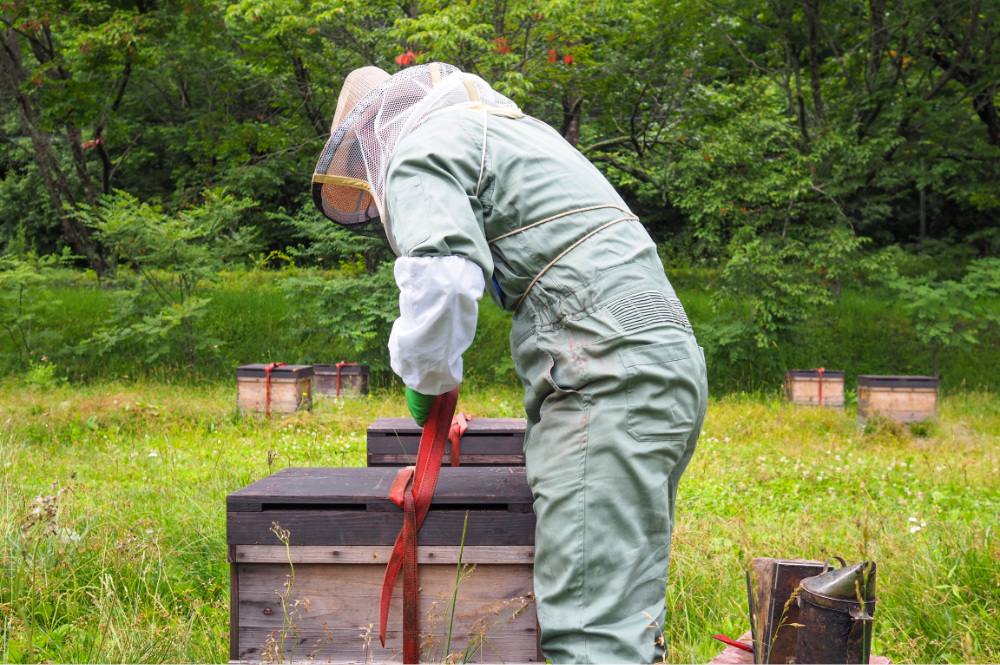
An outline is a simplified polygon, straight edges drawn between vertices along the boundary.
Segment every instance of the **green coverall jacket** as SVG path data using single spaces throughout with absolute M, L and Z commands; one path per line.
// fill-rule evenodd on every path
M 526 465 L 537 517 L 534 578 L 542 651 L 551 662 L 653 662 L 663 655 L 647 613 L 663 628 L 670 542 L 678 483 L 694 451 L 706 409 L 707 383 L 704 358 L 647 231 L 637 220 L 621 221 L 591 236 L 550 266 L 517 307 L 533 279 L 561 253 L 592 231 L 627 214 L 627 206 L 599 171 L 550 127 L 531 118 L 490 117 L 483 163 L 483 112 L 455 108 L 432 117 L 397 146 L 387 166 L 386 187 L 393 242 L 402 256 L 461 256 L 481 267 L 491 299 L 514 314 L 510 340 L 515 369 L 525 387 Z M 490 240 L 564 212 L 613 205 L 555 219 L 490 244 Z

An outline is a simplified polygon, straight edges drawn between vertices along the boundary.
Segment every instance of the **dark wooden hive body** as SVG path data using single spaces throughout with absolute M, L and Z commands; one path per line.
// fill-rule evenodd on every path
M 524 441 L 526 420 L 518 418 L 476 418 L 468 422 L 468 428 L 461 441 L 460 462 L 463 467 L 524 466 Z M 422 430 L 412 418 L 378 418 L 367 430 L 367 463 L 369 467 L 401 467 L 415 463 Z M 443 464 L 451 465 L 451 444 L 448 443 Z
M 258 663 L 268 638 L 281 632 L 283 620 L 280 597 L 294 562 L 295 582 L 289 602 L 309 600 L 294 622 L 299 633 L 288 638 L 283 658 L 290 658 L 292 644 L 297 644 L 294 660 L 339 663 L 400 661 L 402 577 L 397 583 L 393 597 L 385 650 L 373 633 L 369 654 L 364 653 L 360 626 L 378 625 L 378 599 L 385 566 L 403 522 L 402 511 L 387 498 L 398 468 L 288 468 L 227 495 L 227 540 L 231 574 L 230 660 Z M 486 662 L 539 662 L 538 630 L 532 591 L 535 517 L 524 468 L 442 468 L 431 507 L 417 538 L 420 581 L 420 631 L 441 637 L 444 628 L 440 617 L 453 592 L 463 527 L 468 513 L 462 561 L 476 567 L 460 585 L 451 650 L 463 650 L 473 626 L 489 624 L 489 646 L 474 658 Z M 271 529 L 274 522 L 290 532 L 287 550 Z
M 339 371 L 339 395 L 338 391 L 338 369 L 336 365 L 325 364 L 313 365 L 315 374 L 314 382 L 316 395 L 323 397 L 357 397 L 369 394 L 369 381 L 370 367 L 366 365 L 342 365 Z

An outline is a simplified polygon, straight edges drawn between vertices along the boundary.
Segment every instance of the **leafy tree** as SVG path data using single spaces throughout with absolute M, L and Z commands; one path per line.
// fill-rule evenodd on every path
M 94 344 L 101 351 L 126 343 L 136 343 L 145 348 L 147 362 L 155 362 L 177 349 L 182 351 L 190 369 L 195 367 L 200 356 L 224 342 L 211 338 L 201 325 L 212 300 L 203 293 L 226 267 L 243 263 L 254 246 L 252 229 L 237 227 L 240 214 L 256 205 L 254 201 L 225 194 L 218 190 L 205 190 L 203 203 L 175 214 L 166 214 L 160 206 L 143 203 L 125 192 L 117 191 L 93 207 L 83 204 L 75 214 L 138 278 L 124 275 L 118 286 L 120 294 L 113 322 L 95 334 Z
M 293 317 L 300 327 L 296 333 L 303 337 L 319 338 L 319 344 L 332 346 L 339 343 L 348 347 L 358 360 L 369 363 L 377 370 L 388 371 L 387 344 L 392 324 L 399 315 L 398 299 L 399 295 L 393 273 L 393 265 L 387 262 L 380 264 L 374 273 L 367 272 L 364 259 L 360 255 L 354 263 L 342 262 L 338 275 L 308 274 L 290 277 L 283 282 L 283 288 L 294 312 Z
M 292 216 L 283 207 L 275 213 L 268 213 L 269 217 L 290 229 L 298 236 L 304 238 L 305 242 L 287 248 L 287 254 L 303 263 L 311 264 L 317 267 L 330 269 L 345 262 L 354 263 L 360 256 L 366 271 L 370 274 L 376 273 L 382 263 L 390 258 L 391 254 L 385 245 L 379 240 L 354 234 L 329 221 L 310 203 Z
M 110 155 L 104 133 L 109 122 L 114 122 L 129 86 L 135 64 L 150 56 L 146 45 L 160 27 L 155 17 L 138 9 L 122 9 L 103 4 L 82 3 L 65 6 L 58 2 L 13 0 L 0 6 L 0 88 L 16 109 L 15 127 L 29 136 L 31 148 L 14 143 L 30 154 L 44 181 L 45 190 L 60 221 L 66 241 L 81 255 L 101 278 L 114 272 L 113 258 L 69 212 L 80 201 L 93 206 L 101 194 L 110 194 L 113 177 L 130 150 L 126 148 L 116 160 Z M 100 179 L 93 175 L 86 153 L 88 149 L 99 155 Z M 62 155 L 55 144 L 63 140 L 68 150 Z M 84 127 L 90 128 L 91 140 L 84 140 Z
M 960 280 L 936 280 L 937 275 L 933 272 L 917 277 L 908 277 L 895 272 L 889 274 L 887 284 L 896 291 L 912 323 L 917 337 L 932 350 L 934 376 L 940 374 L 940 355 L 943 350 L 958 348 L 970 350 L 980 343 L 979 334 L 990 327 L 1000 326 L 1000 258 L 977 259 L 969 264 L 967 274 Z

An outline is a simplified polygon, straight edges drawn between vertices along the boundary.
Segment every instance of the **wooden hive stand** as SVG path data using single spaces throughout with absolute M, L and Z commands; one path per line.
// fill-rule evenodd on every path
M 468 428 L 460 441 L 460 466 L 525 466 L 524 447 L 526 420 L 518 418 L 475 418 L 468 422 Z M 367 429 L 367 466 L 372 467 L 401 467 L 413 464 L 416 458 L 422 430 L 412 418 L 379 418 Z M 443 465 L 451 465 L 451 443 L 446 448 Z
M 392 546 L 403 525 L 403 511 L 387 499 L 397 468 L 287 468 L 227 496 L 227 539 L 230 568 L 230 661 L 260 663 L 265 646 L 281 636 L 285 617 L 280 598 L 294 562 L 295 580 L 287 603 L 300 602 L 293 630 L 287 630 L 283 659 L 290 659 L 292 644 L 297 645 L 293 660 L 332 663 L 401 661 L 402 629 L 402 575 L 397 582 L 390 607 L 386 649 L 378 640 L 379 594 Z M 476 630 L 485 630 L 489 643 L 471 659 L 484 662 L 545 662 L 540 656 L 532 580 L 535 520 L 524 468 L 443 468 L 431 506 L 418 536 L 420 641 L 437 640 L 431 655 L 424 645 L 421 659 L 440 660 L 444 612 L 454 590 L 459 550 L 466 513 L 468 518 L 463 561 L 476 567 L 459 585 L 451 652 L 463 651 Z M 290 533 L 288 550 L 271 529 L 274 522 Z M 362 635 L 373 624 L 368 648 Z
M 823 370 L 821 379 L 821 372 L 817 369 L 793 369 L 785 372 L 785 392 L 786 400 L 792 404 L 810 406 L 820 406 L 843 409 L 844 405 L 844 384 L 845 372 L 841 370 Z
M 858 421 L 863 424 L 876 413 L 901 423 L 916 423 L 935 418 L 938 393 L 938 381 L 937 377 L 925 376 L 858 375 Z
M 339 398 L 349 398 L 365 396 L 369 394 L 369 381 L 370 367 L 366 365 L 340 363 L 336 364 L 321 364 L 313 365 L 314 371 L 314 382 L 315 392 L 318 397 Z
M 239 367 L 237 371 L 237 406 L 242 411 L 281 413 L 293 413 L 300 410 L 310 410 L 312 406 L 312 385 L 313 369 L 311 365 L 284 365 L 272 368 L 268 377 L 268 364 L 252 364 Z M 268 405 L 268 395 L 271 401 Z

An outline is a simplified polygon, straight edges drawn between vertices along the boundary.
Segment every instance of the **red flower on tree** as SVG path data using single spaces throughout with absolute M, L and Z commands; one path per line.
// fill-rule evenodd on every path
M 511 49 L 506 38 L 504 37 L 500 37 L 491 41 L 495 46 L 496 52 L 503 54 L 510 54 Z
M 556 63 L 557 61 L 557 57 L 558 57 L 555 49 L 550 49 L 549 53 L 548 60 L 551 63 Z
M 573 65 L 575 61 L 573 57 L 573 56 L 567 54 L 567 55 L 564 56 L 563 60 L 566 65 Z
M 396 61 L 397 65 L 402 66 L 406 66 L 413 63 L 415 61 L 416 57 L 412 50 L 409 50 L 404 53 L 396 57 Z

